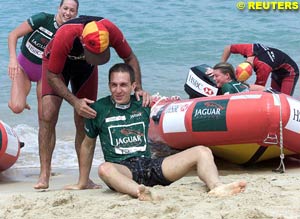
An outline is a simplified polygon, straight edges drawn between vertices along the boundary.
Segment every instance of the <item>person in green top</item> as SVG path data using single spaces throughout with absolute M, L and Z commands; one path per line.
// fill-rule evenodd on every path
M 230 63 L 224 62 L 220 62 L 214 66 L 210 72 L 210 74 L 212 74 L 217 86 L 217 87 L 221 89 L 221 94 L 230 94 L 243 92 L 252 91 L 260 91 L 264 90 L 264 86 L 254 85 L 250 85 L 244 82 L 237 81 L 234 68 Z
M 80 174 L 78 184 L 66 186 L 65 189 L 86 189 L 91 188 L 88 183 L 97 136 L 99 136 L 104 156 L 105 162 L 100 165 L 98 169 L 98 174 L 108 187 L 118 192 L 127 194 L 140 200 L 152 200 L 161 197 L 155 197 L 151 192 L 149 187 L 156 185 L 161 185 L 165 186 L 170 184 L 186 175 L 187 173 L 196 168 L 198 177 L 207 185 L 210 191 L 209 194 L 217 196 L 227 196 L 239 193 L 244 191 L 246 186 L 246 182 L 240 181 L 227 184 L 221 183 L 211 150 L 203 146 L 196 146 L 173 155 L 167 157 L 151 158 L 150 149 L 147 137 L 149 122 L 150 107 L 142 107 L 142 101 L 137 101 L 135 96 L 130 95 L 135 90 L 136 83 L 134 80 L 134 70 L 127 64 L 121 63 L 113 66 L 109 71 L 109 87 L 111 95 L 100 99 L 91 106 L 97 113 L 96 118 L 86 120 L 85 127 L 86 134 L 81 147 L 79 164 Z
M 236 79 L 234 67 L 229 63 L 224 62 L 220 62 L 213 67 L 213 73 L 215 82 L 216 80 L 217 87 L 221 89 L 221 93 L 224 94 L 238 93 L 241 92 L 249 91 L 249 86 L 246 84 L 242 82 L 237 81 Z
M 42 60 L 42 55 L 45 48 L 48 43 L 53 37 L 60 26 L 67 21 L 77 16 L 79 4 L 78 0 L 61 0 L 58 10 L 57 15 L 40 12 L 30 17 L 9 33 L 8 38 L 9 60 L 8 69 L 8 73 L 11 80 L 11 94 L 8 106 L 15 113 L 21 113 L 25 109 L 30 109 L 30 107 L 26 100 L 31 88 L 31 82 L 37 82 L 36 90 L 38 105 L 38 110 L 39 120 L 41 117 L 41 90 Z M 23 37 L 20 52 L 17 57 L 16 47 L 18 39 Z

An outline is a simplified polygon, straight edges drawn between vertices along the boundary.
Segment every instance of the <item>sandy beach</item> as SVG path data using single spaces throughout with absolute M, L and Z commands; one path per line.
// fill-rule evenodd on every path
M 216 160 L 222 182 L 227 183 L 242 179 L 248 182 L 247 190 L 241 194 L 224 198 L 212 197 L 208 195 L 206 186 L 195 177 L 195 172 L 192 172 L 187 176 L 167 187 L 157 186 L 152 188 L 153 192 L 164 197 L 162 201 L 142 202 L 125 195 L 111 191 L 97 176 L 97 168 L 93 167 L 91 177 L 96 183 L 102 185 L 102 189 L 94 190 L 70 191 L 63 190 L 63 186 L 77 182 L 78 170 L 62 169 L 54 169 L 50 184 L 50 189 L 37 191 L 32 188 L 38 177 L 39 170 L 35 168 L 19 169 L 10 169 L 0 174 L 0 188 L 1 192 L 0 207 L 0 217 L 5 219 L 28 218 L 121 218 L 137 218 L 141 219 L 152 218 L 226 218 L 230 219 L 253 218 L 288 218 L 295 219 L 300 218 L 300 161 L 293 159 L 285 159 L 286 172 L 281 174 L 271 171 L 279 166 L 279 160 L 261 163 L 249 168 L 245 168 L 222 161 Z

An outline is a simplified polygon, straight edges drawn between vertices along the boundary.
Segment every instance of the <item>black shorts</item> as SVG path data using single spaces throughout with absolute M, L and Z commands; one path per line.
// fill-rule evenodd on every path
M 93 66 L 89 64 L 84 61 L 75 61 L 67 59 L 63 71 L 60 75 L 61 79 L 62 79 L 67 87 L 70 82 L 72 92 L 76 97 L 81 98 L 86 98 L 96 100 L 97 96 L 98 86 L 98 70 L 97 66 Z M 48 60 L 44 59 L 42 67 L 43 71 L 42 76 L 42 96 L 49 95 L 57 95 L 56 93 L 48 83 L 47 77 L 48 65 Z
M 124 165 L 129 168 L 132 173 L 133 177 L 133 180 L 139 184 L 142 184 L 146 186 L 150 186 L 161 185 L 166 186 L 171 184 L 172 182 L 166 179 L 163 175 L 161 166 L 164 158 L 158 158 L 154 159 L 142 157 L 134 157 L 120 162 L 119 164 Z

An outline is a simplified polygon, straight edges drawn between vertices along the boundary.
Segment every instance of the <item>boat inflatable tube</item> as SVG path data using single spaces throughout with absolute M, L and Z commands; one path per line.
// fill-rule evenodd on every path
M 281 157 L 281 148 L 284 155 L 300 155 L 300 101 L 292 97 L 285 94 L 272 92 L 257 92 L 247 92 L 209 97 L 203 97 L 191 99 L 172 100 L 171 98 L 165 98 L 158 101 L 151 109 L 149 132 L 149 141 L 155 144 L 167 145 L 172 148 L 182 150 L 198 145 L 205 145 L 211 149 L 214 155 L 237 164 L 245 164 L 249 165 L 264 160 Z
M 0 119 L 0 172 L 6 170 L 12 166 L 17 160 L 20 153 L 20 149 L 23 145 L 23 143 L 19 141 L 19 140 L 15 132 L 12 128 L 2 121 Z
M 184 87 L 185 92 L 188 94 L 190 99 L 196 98 L 199 97 L 210 97 L 218 95 L 218 93 L 219 89 L 217 88 L 216 83 L 213 79 L 213 77 L 210 77 L 205 73 L 209 67 L 210 69 L 211 67 L 205 64 L 195 66 L 191 68 L 190 69 L 188 73 Z

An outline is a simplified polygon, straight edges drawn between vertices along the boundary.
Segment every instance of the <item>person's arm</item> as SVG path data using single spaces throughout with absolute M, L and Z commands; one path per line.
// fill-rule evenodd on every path
M 265 86 L 269 77 L 270 74 L 272 70 L 272 68 L 268 65 L 262 62 L 258 62 L 257 64 L 256 62 L 256 79 L 255 84 L 258 85 Z
M 78 189 L 89 189 L 89 177 L 93 159 L 96 142 L 96 138 L 91 138 L 86 135 L 82 143 L 80 152 L 79 163 L 79 179 L 77 184 L 73 185 L 66 186 L 65 189 L 75 190 Z
M 230 56 L 231 54 L 231 50 L 230 52 L 231 45 L 226 45 L 228 46 L 225 46 L 221 59 L 221 62 L 226 62 Z
M 53 88 L 58 95 L 63 98 L 71 104 L 79 115 L 85 118 L 95 118 L 96 116 L 96 111 L 92 109 L 89 105 L 95 101 L 85 98 L 80 99 L 73 95 L 61 79 L 59 74 L 55 74 L 49 71 L 47 73 L 47 77 L 49 85 Z
M 19 26 L 9 33 L 8 37 L 8 41 L 9 59 L 8 72 L 11 79 L 13 80 L 16 74 L 19 72 L 20 68 L 19 64 L 18 64 L 16 51 L 17 41 L 20 38 L 33 31 L 33 30 L 26 20 L 23 23 L 19 25 Z
M 133 52 L 131 52 L 131 53 L 125 60 L 124 58 L 124 62 L 132 67 L 135 73 L 136 91 L 141 90 L 142 90 L 141 73 L 141 71 L 138 59 L 137 58 Z
M 115 49 L 119 57 L 123 59 L 125 63 L 129 64 L 133 69 L 135 73 L 135 80 L 137 85 L 135 91 L 135 93 L 137 100 L 140 100 L 140 96 L 144 97 L 143 98 L 143 106 L 148 106 L 150 103 L 150 96 L 147 92 L 143 91 L 142 84 L 141 75 L 141 71 L 140 66 L 138 60 L 127 41 L 120 29 L 113 23 L 107 19 L 103 19 L 102 22 L 109 31 L 110 35 L 109 33 L 110 46 Z
M 135 90 L 135 94 L 138 101 L 139 100 L 141 95 L 143 98 L 143 104 L 142 104 L 144 107 L 149 105 L 150 103 L 150 98 L 151 100 L 149 93 L 145 91 L 142 89 L 141 72 L 139 63 L 137 58 L 133 52 L 131 52 L 130 56 L 124 60 L 125 63 L 130 65 L 133 69 L 135 73 L 135 81 L 137 85 Z
M 249 85 L 249 90 L 252 91 L 264 91 L 265 89 L 265 87 L 260 85 L 252 84 Z

